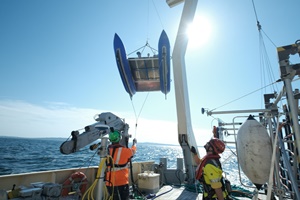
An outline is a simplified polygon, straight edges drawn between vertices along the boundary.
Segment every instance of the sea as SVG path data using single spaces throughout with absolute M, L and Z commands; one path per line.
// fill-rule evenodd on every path
M 88 146 L 75 153 L 65 155 L 60 152 L 60 145 L 67 139 L 59 138 L 30 138 L 8 137 L 0 137 L 0 175 L 4 175 L 17 174 L 31 172 L 53 170 L 71 168 L 79 168 L 93 166 L 99 166 L 100 158 L 96 150 L 92 151 Z M 133 162 L 138 161 L 147 161 L 151 160 L 158 164 L 159 164 L 161 158 L 167 158 L 167 168 L 176 168 L 177 162 L 177 158 L 182 158 L 183 156 L 181 147 L 178 145 L 163 144 L 147 143 L 141 143 L 137 142 L 137 151 L 132 160 Z M 240 185 L 240 180 L 247 185 L 251 185 L 251 183 L 243 173 L 238 170 L 237 159 L 235 155 L 235 148 L 231 147 L 228 147 L 221 157 L 221 161 L 224 173 L 227 179 L 231 181 L 232 184 Z M 204 147 L 198 147 L 201 156 L 205 155 Z

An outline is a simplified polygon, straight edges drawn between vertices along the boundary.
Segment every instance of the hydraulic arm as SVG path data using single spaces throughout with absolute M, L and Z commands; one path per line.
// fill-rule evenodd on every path
M 72 131 L 71 134 L 72 137 L 71 140 L 66 141 L 61 144 L 60 148 L 60 152 L 63 154 L 70 154 L 80 150 L 82 148 L 89 144 L 90 144 L 95 141 L 102 138 L 112 130 L 116 130 L 119 131 L 122 136 L 122 138 L 120 142 L 121 144 L 127 146 L 128 144 L 128 140 L 130 136 L 128 133 L 129 125 L 122 119 L 112 113 L 108 112 L 98 114 L 95 118 L 96 123 L 89 125 L 88 125 L 84 128 L 84 132 L 80 133 L 79 130 Z

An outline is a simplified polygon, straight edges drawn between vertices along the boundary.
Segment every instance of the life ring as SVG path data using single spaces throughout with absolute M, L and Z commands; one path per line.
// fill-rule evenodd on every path
M 72 190 L 74 185 L 75 184 L 79 184 L 79 185 L 75 192 L 79 190 L 80 190 L 82 196 L 85 192 L 87 187 L 88 181 L 86 175 L 82 172 L 76 172 L 72 174 L 71 175 L 68 179 L 67 178 L 64 182 L 62 186 L 61 196 L 67 196 L 70 192 L 74 191 Z M 75 185 L 76 187 L 78 186 L 76 185 Z

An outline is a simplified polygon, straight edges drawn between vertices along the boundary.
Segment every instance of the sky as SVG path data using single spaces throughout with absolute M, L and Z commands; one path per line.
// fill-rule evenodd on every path
M 87 1 L 79 0 L 0 0 L 0 136 L 39 137 L 69 137 L 71 131 L 81 129 L 94 122 L 94 116 L 103 112 L 110 112 L 124 119 L 130 126 L 130 134 L 140 142 L 149 142 L 178 144 L 177 121 L 174 82 L 171 82 L 171 90 L 167 97 L 161 92 L 137 93 L 131 99 L 124 89 L 117 67 L 113 47 L 113 39 L 115 32 L 120 36 L 128 54 L 142 47 L 147 43 L 156 50 L 161 31 L 165 30 L 170 40 L 171 50 L 174 46 L 183 4 L 170 8 L 164 0 L 121 0 L 109 1 L 91 0 Z M 280 78 L 276 51 L 276 47 L 292 44 L 300 38 L 298 17 L 300 1 L 296 0 L 281 1 L 277 0 L 254 1 L 255 9 L 253 7 L 253 1 L 228 0 L 198 1 L 195 19 L 196 27 L 191 34 L 185 57 L 192 128 L 198 145 L 204 145 L 212 135 L 212 126 L 217 124 L 218 118 L 226 122 L 232 122 L 232 116 L 224 115 L 207 116 L 201 113 L 201 108 L 215 111 L 264 108 L 262 93 L 281 89 L 282 85 L 279 84 L 271 88 L 259 89 Z M 262 59 L 261 45 L 264 44 L 268 57 L 264 54 L 263 58 L 268 64 L 272 73 L 265 71 Z M 256 17 L 262 26 L 262 41 L 256 24 Z M 173 72 L 171 67 L 171 79 L 173 79 Z M 269 79 L 271 73 L 275 79 Z M 146 48 L 145 54 L 151 51 Z M 296 63 L 298 58 L 294 58 Z

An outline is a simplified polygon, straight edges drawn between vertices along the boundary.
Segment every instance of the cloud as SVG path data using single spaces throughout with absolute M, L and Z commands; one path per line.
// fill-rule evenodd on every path
M 128 123 L 135 125 L 131 128 L 131 133 L 133 137 L 137 137 L 139 141 L 144 142 L 150 142 L 172 144 L 178 144 L 177 127 L 177 123 L 175 122 L 167 121 L 155 120 L 151 120 L 143 118 L 140 118 L 136 128 L 134 121 Z
M 0 130 L 0 135 L 10 136 L 29 137 L 68 137 L 71 131 L 82 128 L 87 125 L 93 123 L 93 117 L 97 112 L 96 110 L 88 109 L 77 108 L 69 106 L 65 104 L 51 103 L 47 103 L 46 106 L 35 105 L 27 102 L 21 101 L 0 101 L 0 119 L 2 123 Z
M 58 102 L 46 102 L 45 105 L 37 105 L 22 101 L 1 100 L 0 103 L 0 122 L 1 120 L 0 133 L 1 136 L 13 136 L 34 138 L 37 137 L 61 137 L 66 138 L 70 136 L 71 131 L 81 129 L 88 125 L 95 123 L 94 116 L 103 112 L 95 109 L 81 108 L 73 107 L 67 104 Z M 130 127 L 129 132 L 132 136 L 132 138 L 136 137 L 139 142 L 148 142 L 172 144 L 178 144 L 177 122 L 171 121 L 151 120 L 144 118 L 139 118 L 136 127 L 136 119 L 132 117 L 132 113 L 122 113 L 113 111 L 111 112 L 121 118 L 125 118 L 125 122 L 129 124 Z M 204 132 L 199 130 L 194 130 L 196 140 L 201 138 L 198 133 Z M 197 143 L 199 145 L 204 142 Z

